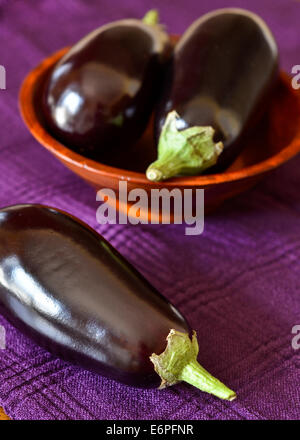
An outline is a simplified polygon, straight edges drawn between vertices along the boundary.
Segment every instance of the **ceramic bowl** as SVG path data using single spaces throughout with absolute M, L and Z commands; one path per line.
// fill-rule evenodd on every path
M 225 171 L 218 174 L 183 177 L 174 178 L 163 183 L 155 183 L 148 180 L 145 175 L 146 166 L 156 157 L 156 147 L 153 140 L 153 122 L 152 120 L 142 138 L 126 155 L 120 154 L 114 158 L 114 163 L 100 163 L 82 156 L 61 143 L 48 131 L 44 123 L 40 105 L 41 90 L 49 72 L 62 56 L 67 52 L 68 48 L 64 48 L 48 57 L 28 74 L 22 85 L 19 98 L 19 103 L 22 116 L 28 129 L 38 142 L 59 160 L 68 168 L 97 190 L 107 188 L 115 190 L 118 198 L 119 181 L 126 181 L 128 192 L 133 189 L 142 188 L 150 195 L 152 189 L 205 189 L 205 213 L 216 209 L 220 204 L 236 195 L 245 191 L 251 187 L 267 173 L 296 156 L 300 151 L 300 93 L 292 89 L 290 77 L 282 72 L 277 90 L 269 104 L 269 108 L 263 120 L 246 142 L 240 154 L 232 165 Z M 117 208 L 123 212 L 127 212 L 129 207 L 128 203 L 117 202 Z M 151 206 L 146 211 L 140 213 L 141 218 L 150 218 L 151 212 Z M 152 213 L 152 218 L 158 215 L 160 221 L 162 220 L 161 213 Z

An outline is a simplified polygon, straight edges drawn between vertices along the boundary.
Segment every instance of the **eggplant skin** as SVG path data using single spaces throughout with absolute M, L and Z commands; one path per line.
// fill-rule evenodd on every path
M 110 23 L 90 33 L 71 48 L 69 52 L 59 61 L 50 74 L 45 84 L 42 99 L 42 108 L 46 124 L 55 137 L 72 149 L 88 157 L 95 158 L 110 157 L 111 150 L 128 147 L 140 137 L 145 129 L 160 93 L 161 77 L 164 67 L 171 55 L 172 47 L 168 36 L 159 25 L 147 25 L 140 20 L 128 19 Z
M 65 360 L 83 367 L 120 382 L 137 387 L 154 387 L 159 385 L 160 379 L 148 357 L 153 353 L 161 354 L 166 349 L 166 338 L 172 328 L 176 330 L 190 333 L 190 328 L 183 316 L 137 271 L 101 236 L 76 218 L 56 209 L 40 205 L 17 205 L 0 210 L 0 297 L 1 311 L 11 322 L 28 336 L 49 351 Z
M 235 8 L 225 8 L 208 13 L 197 20 L 189 27 L 178 42 L 165 77 L 164 91 L 158 104 L 155 119 L 155 136 L 158 141 L 167 114 L 174 109 L 180 117 L 177 124 L 179 130 L 195 126 L 212 126 L 215 130 L 214 141 L 223 141 L 224 149 L 218 159 L 218 163 L 207 171 L 219 172 L 228 167 L 242 149 L 245 138 L 261 119 L 267 108 L 271 95 L 274 91 L 279 75 L 278 49 L 273 35 L 263 20 L 255 14 L 246 10 Z

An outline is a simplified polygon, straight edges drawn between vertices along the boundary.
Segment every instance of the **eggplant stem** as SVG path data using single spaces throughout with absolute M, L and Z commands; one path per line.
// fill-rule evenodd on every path
M 154 365 L 155 370 L 161 379 L 160 389 L 173 385 L 181 381 L 184 381 L 203 391 L 214 395 L 222 399 L 233 401 L 236 397 L 236 393 L 230 389 L 207 371 L 198 363 L 197 358 L 199 349 L 195 330 L 191 340 L 188 334 L 171 329 L 167 337 L 167 346 L 164 352 L 159 355 L 153 353 L 150 359 Z
M 186 382 L 198 388 L 203 391 L 214 395 L 222 399 L 233 401 L 236 397 L 236 393 L 230 389 L 207 371 L 196 361 L 192 361 L 184 367 L 179 376 L 181 380 Z
M 159 14 L 158 10 L 154 9 L 150 9 L 145 15 L 142 20 L 145 24 L 147 24 L 151 26 L 154 26 L 158 24 L 159 22 Z
M 184 126 L 185 122 L 180 117 L 176 111 L 172 111 L 168 114 L 162 129 L 158 144 L 158 159 L 149 166 L 146 172 L 147 179 L 154 181 L 162 181 L 178 175 L 192 175 L 199 174 L 216 163 L 219 156 L 222 152 L 224 147 L 222 142 L 215 142 L 213 139 L 215 131 L 211 126 L 204 127 L 196 126 L 178 130 L 177 126 Z

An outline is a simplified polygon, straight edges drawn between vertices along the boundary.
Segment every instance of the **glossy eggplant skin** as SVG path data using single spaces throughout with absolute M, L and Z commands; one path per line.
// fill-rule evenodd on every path
M 273 36 L 265 23 L 257 15 L 245 10 L 233 8 L 226 8 L 209 13 L 200 18 L 189 27 L 177 44 L 172 61 L 166 74 L 164 92 L 158 106 L 155 121 L 155 134 L 158 141 L 167 114 L 174 109 L 180 117 L 177 123 L 178 130 L 196 126 L 212 126 L 215 130 L 214 140 L 223 142 L 224 148 L 215 166 L 205 172 L 222 172 L 234 159 L 242 148 L 244 139 L 256 125 L 266 110 L 270 96 L 274 89 L 278 79 L 278 50 Z
M 171 44 L 168 36 L 159 25 L 148 25 L 139 20 L 129 19 L 117 21 L 101 27 L 89 34 L 72 47 L 54 68 L 46 82 L 42 99 L 42 107 L 46 125 L 56 138 L 75 151 L 95 159 L 108 156 L 119 148 L 123 149 L 134 143 L 141 135 L 146 127 L 160 92 L 161 82 L 161 75 L 172 51 Z
M 66 360 L 126 384 L 138 387 L 154 387 L 159 385 L 160 379 L 148 357 L 153 353 L 162 353 L 166 347 L 166 338 L 171 328 L 185 332 L 190 332 L 188 324 L 179 312 L 144 279 L 112 246 L 93 230 L 73 217 L 61 211 L 40 205 L 19 205 L 0 210 L 0 297 L 1 311 L 11 322 L 39 344 L 51 352 Z

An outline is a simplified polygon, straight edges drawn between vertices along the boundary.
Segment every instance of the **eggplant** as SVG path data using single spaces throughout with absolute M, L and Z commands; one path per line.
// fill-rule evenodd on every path
M 246 137 L 255 127 L 266 111 L 270 96 L 274 89 L 278 78 L 278 49 L 272 33 L 262 19 L 251 12 L 242 9 L 228 8 L 208 13 L 193 23 L 184 34 L 177 45 L 165 76 L 164 91 L 158 105 L 155 120 L 155 131 L 158 142 L 158 159 L 148 167 L 146 174 L 148 179 L 156 181 L 163 180 L 179 175 L 193 175 L 205 172 L 222 172 L 230 165 L 242 148 Z
M 125 384 L 138 387 L 165 387 L 183 380 L 203 390 L 225 399 L 232 400 L 236 395 L 197 363 L 198 345 L 195 332 L 191 335 L 190 327 L 184 317 L 161 295 L 101 236 L 84 223 L 64 212 L 41 205 L 17 205 L 0 210 L 0 297 L 1 311 L 13 324 L 39 344 L 63 359 Z
M 96 159 L 107 157 L 119 149 L 126 149 L 138 139 L 146 128 L 160 89 L 161 73 L 172 52 L 172 46 L 167 34 L 158 23 L 158 13 L 152 9 L 146 15 L 143 21 L 135 19 L 126 19 L 107 24 L 91 32 L 71 48 L 56 65 L 45 82 L 42 98 L 42 110 L 47 128 L 57 139 L 73 150 L 88 157 Z

